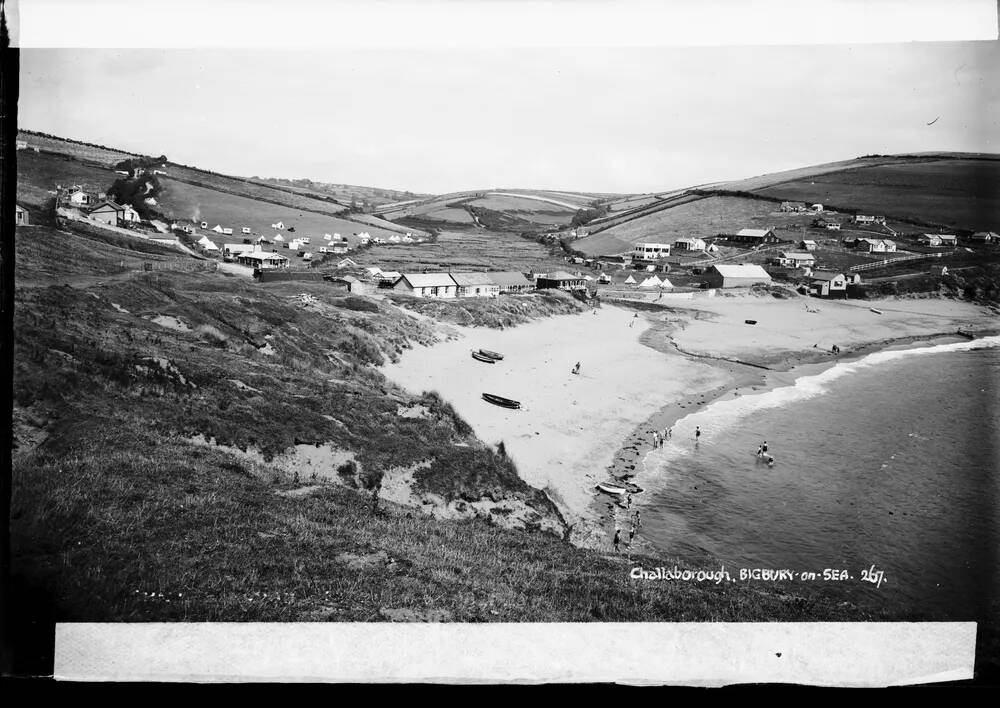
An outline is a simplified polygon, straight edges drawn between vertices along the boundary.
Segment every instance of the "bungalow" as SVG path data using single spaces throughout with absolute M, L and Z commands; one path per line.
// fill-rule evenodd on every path
M 923 234 L 918 237 L 918 242 L 924 245 L 933 246 L 939 246 L 943 243 L 939 235 L 933 234 Z
M 669 256 L 671 247 L 669 244 L 657 243 L 640 243 L 635 245 L 632 254 L 633 258 L 641 260 L 654 260 Z
M 29 212 L 19 205 L 15 204 L 15 224 L 21 226 L 29 225 Z
M 853 218 L 854 223 L 867 225 L 870 224 L 880 224 L 884 225 L 886 220 L 885 216 L 856 215 Z
M 117 226 L 122 219 L 122 214 L 125 208 L 112 201 L 106 200 L 93 207 L 88 211 L 88 218 L 113 226 Z
M 87 192 L 78 188 L 70 191 L 68 195 L 68 201 L 72 204 L 79 206 L 86 206 L 97 203 L 97 199 L 93 193 Z
M 705 278 L 710 287 L 717 288 L 742 287 L 758 284 L 769 284 L 773 281 L 771 277 L 760 265 L 748 264 L 719 264 L 710 266 L 705 272 Z
M 812 267 L 815 265 L 816 259 L 812 253 L 806 252 L 782 252 L 779 257 L 775 259 L 778 265 L 786 267 L 797 268 Z
M 939 237 L 943 246 L 948 246 L 953 247 L 957 246 L 957 238 L 955 235 L 947 234 L 940 234 Z
M 489 272 L 488 274 L 493 283 L 497 285 L 500 293 L 522 293 L 531 290 L 534 286 L 533 282 L 526 277 L 523 273 L 516 271 Z
M 675 240 L 673 246 L 675 250 L 682 251 L 705 251 L 707 248 L 707 244 L 703 239 L 694 237 L 685 237 Z
M 457 297 L 497 297 L 499 293 L 499 287 L 490 277 L 488 273 L 482 272 L 473 272 L 471 273 L 450 273 L 451 278 L 454 280 L 457 286 Z
M 336 268 L 341 269 L 350 267 L 353 268 L 357 268 L 358 264 L 349 258 L 345 258 L 337 263 Z
M 817 271 L 813 273 L 809 288 L 811 294 L 817 297 L 838 298 L 847 298 L 847 279 L 843 273 L 827 271 Z
M 344 275 L 340 276 L 326 276 L 335 286 L 344 287 L 349 293 L 356 293 L 367 294 L 371 292 L 371 285 L 352 275 Z
M 538 289 L 557 289 L 573 291 L 586 289 L 586 282 L 582 276 L 569 274 L 564 271 L 557 271 L 555 272 L 538 276 L 536 282 Z
M 730 241 L 748 243 L 755 245 L 767 243 L 775 243 L 779 240 L 772 228 L 764 229 L 753 229 L 745 228 L 732 235 L 727 236 Z
M 816 241 L 812 240 L 803 240 L 797 245 L 801 250 L 808 251 L 813 251 L 817 249 L 817 245 Z
M 896 252 L 897 248 L 896 244 L 892 240 L 886 239 L 881 239 L 864 238 L 856 240 L 856 247 L 869 253 L 889 253 Z
M 286 256 L 276 253 L 257 250 L 248 252 L 241 252 L 236 257 L 237 264 L 238 263 L 260 269 L 270 269 L 287 268 L 289 264 L 289 260 Z
M 995 232 L 976 232 L 969 237 L 968 240 L 975 243 L 983 243 L 987 244 L 992 243 L 997 243 L 1000 238 Z
M 448 273 L 407 273 L 402 275 L 394 285 L 393 290 L 420 297 L 455 298 L 457 293 L 457 285 Z

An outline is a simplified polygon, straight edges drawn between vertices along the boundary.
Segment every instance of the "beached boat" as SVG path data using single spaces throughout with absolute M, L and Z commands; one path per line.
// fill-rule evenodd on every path
M 483 393 L 482 396 L 484 400 L 499 406 L 514 409 L 519 409 L 521 406 L 520 402 L 510 399 L 487 393 Z
M 957 334 L 968 339 L 973 340 L 976 338 L 975 335 L 969 332 L 960 329 L 957 330 Z
M 490 358 L 496 360 L 501 360 L 504 358 L 502 354 L 488 350 L 480 349 L 479 352 L 482 355 Z
M 473 350 L 472 357 L 477 360 L 487 363 L 494 364 L 496 360 L 479 352 Z
M 754 325 L 758 322 L 755 320 L 747 319 L 746 321 L 745 319 L 745 323 L 750 325 Z
M 602 483 L 597 484 L 597 489 L 605 493 L 616 496 L 624 495 L 627 491 L 625 487 L 610 483 Z
M 880 310 L 875 308 L 869 308 L 871 312 L 872 312 L 880 315 L 884 313 Z

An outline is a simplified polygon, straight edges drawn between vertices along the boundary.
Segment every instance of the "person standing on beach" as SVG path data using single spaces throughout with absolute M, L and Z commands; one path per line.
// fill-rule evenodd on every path
M 653 433 L 653 447 L 655 448 L 659 447 L 659 437 L 658 433 L 655 430 Z
M 768 445 L 766 439 L 761 446 L 761 450 L 763 454 L 767 454 L 768 450 Z
M 635 527 L 641 527 L 642 524 L 640 516 L 640 512 L 638 509 L 635 513 L 635 519 L 634 523 Z
M 630 547 L 632 543 L 635 535 L 636 529 L 634 525 L 630 528 L 629 540 Z
M 757 457 L 760 458 L 763 456 L 763 450 L 762 446 L 759 445 L 756 454 Z
M 620 537 L 620 529 L 616 529 L 615 535 L 613 541 L 614 548 L 617 553 L 619 551 Z
M 697 443 L 701 435 L 700 426 L 696 426 L 696 431 L 695 433 L 696 441 Z
M 632 504 L 632 495 L 628 493 L 627 498 L 627 507 L 625 508 L 630 508 Z

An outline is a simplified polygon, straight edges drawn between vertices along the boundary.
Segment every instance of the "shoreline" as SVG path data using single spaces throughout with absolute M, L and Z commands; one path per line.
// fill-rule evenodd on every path
M 644 336 L 642 343 L 665 354 L 679 355 L 722 369 L 728 368 L 729 383 L 712 389 L 708 394 L 689 393 L 699 400 L 675 401 L 666 404 L 633 430 L 615 453 L 615 461 L 607 470 L 611 481 L 630 482 L 640 487 L 647 457 L 654 450 L 652 434 L 673 428 L 684 419 L 716 402 L 731 399 L 740 394 L 740 389 L 749 389 L 755 394 L 763 394 L 784 386 L 793 385 L 799 378 L 825 372 L 838 364 L 856 362 L 873 353 L 897 350 L 916 349 L 931 345 L 975 340 L 1000 334 L 1000 327 L 977 328 L 973 340 L 954 332 L 934 332 L 881 339 L 857 344 L 849 351 L 835 355 L 828 351 L 808 352 L 776 358 L 783 366 L 763 366 L 712 355 L 701 355 L 680 350 L 671 336 L 682 323 L 667 321 L 654 324 L 645 335 L 664 334 L 666 343 L 648 341 L 651 337 Z M 607 547 L 616 528 L 624 531 L 632 525 L 632 513 L 606 495 L 598 494 L 591 508 L 601 521 L 605 537 L 601 544 Z M 643 554 L 660 552 L 640 536 L 633 543 L 637 552 Z

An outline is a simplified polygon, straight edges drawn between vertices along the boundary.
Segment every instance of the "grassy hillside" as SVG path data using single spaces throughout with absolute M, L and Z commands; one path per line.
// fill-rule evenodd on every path
M 113 148 L 71 140 L 27 130 L 18 130 L 17 140 L 26 142 L 29 149 L 25 152 L 33 152 L 36 147 L 43 152 L 51 152 L 65 155 L 83 161 L 106 167 L 111 167 L 120 162 L 127 159 L 136 157 L 138 155 Z
M 635 563 L 664 564 L 670 560 L 631 558 L 578 550 L 539 525 L 556 513 L 544 495 L 522 483 L 503 453 L 481 444 L 440 397 L 410 395 L 394 387 L 371 365 L 435 336 L 433 324 L 407 316 L 388 303 L 346 295 L 322 283 L 261 285 L 219 274 L 136 273 L 87 286 L 46 286 L 36 269 L 58 250 L 79 255 L 88 273 L 101 270 L 102 245 L 40 231 L 31 240 L 20 230 L 15 332 L 15 439 L 11 517 L 12 599 L 20 609 L 12 632 L 38 632 L 37 621 L 308 621 L 321 620 L 585 621 L 858 620 L 879 616 L 782 586 L 635 583 L 627 573 Z M 531 317 L 572 307 L 572 299 L 558 295 L 501 300 L 508 311 L 490 323 L 490 302 L 472 303 L 481 322 L 500 325 L 506 317 Z M 314 466 L 310 474 L 289 471 L 281 462 L 283 451 L 310 449 L 328 442 L 356 465 Z M 382 471 L 388 496 L 410 474 L 414 503 L 384 500 L 375 514 L 365 480 Z M 445 504 L 459 514 L 477 500 L 486 500 L 494 511 L 462 520 L 435 519 L 420 509 Z M 515 503 L 536 511 L 523 530 L 504 529 L 504 509 Z M 122 253 L 106 244 L 102 260 L 111 268 Z
M 67 186 L 78 185 L 93 191 L 104 191 L 111 187 L 118 175 L 110 168 L 97 166 L 60 155 L 47 153 L 35 153 L 29 150 L 17 152 L 18 170 L 17 201 L 33 207 L 39 208 L 54 198 L 57 185 Z
M 971 231 L 995 230 L 1000 222 L 1000 159 L 988 160 L 944 159 L 931 161 L 921 158 L 893 164 L 886 164 L 835 172 L 783 183 L 755 191 L 760 194 L 783 199 L 817 202 L 850 207 L 863 213 L 876 213 L 894 218 Z

